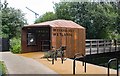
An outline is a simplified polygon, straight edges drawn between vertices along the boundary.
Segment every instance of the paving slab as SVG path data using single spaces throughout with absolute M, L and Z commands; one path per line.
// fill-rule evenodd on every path
M 31 58 L 24 57 L 19 55 L 13 54 L 9 52 L 0 52 L 0 56 L 3 56 L 1 57 L 0 58 L 0 60 L 4 61 L 8 71 L 8 74 L 59 74 L 57 73 L 44 65 L 41 63 L 40 63 L 37 61 Z

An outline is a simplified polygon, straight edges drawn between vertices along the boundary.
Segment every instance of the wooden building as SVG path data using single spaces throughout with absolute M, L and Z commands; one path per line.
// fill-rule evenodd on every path
M 77 24 L 72 21 L 66 20 L 52 20 L 54 21 L 49 21 L 41 23 L 29 25 L 24 26 L 22 29 L 22 41 L 21 39 L 22 47 L 22 52 L 28 52 L 43 51 L 47 51 L 51 49 L 53 45 L 57 50 L 60 46 L 66 46 L 66 50 L 65 53 L 66 57 L 72 58 L 75 54 L 76 53 L 86 54 L 85 53 L 85 28 Z

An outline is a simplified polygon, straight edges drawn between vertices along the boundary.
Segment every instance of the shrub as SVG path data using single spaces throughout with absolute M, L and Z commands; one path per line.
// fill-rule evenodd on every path
M 8 76 L 4 74 L 8 73 L 7 72 L 6 66 L 5 66 L 3 61 L 0 61 L 0 75 L 3 76 Z
M 45 52 L 43 57 L 42 58 L 52 57 L 50 56 L 54 53 L 50 51 L 46 52 Z M 57 57 L 60 57 L 61 55 L 61 53 L 59 51 L 57 54 Z
M 10 51 L 13 53 L 21 53 L 21 38 L 12 38 L 10 41 Z

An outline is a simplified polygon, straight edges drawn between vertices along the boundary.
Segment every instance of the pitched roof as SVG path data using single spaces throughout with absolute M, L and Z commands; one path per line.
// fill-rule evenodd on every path
M 39 26 L 37 27 L 42 26 L 40 27 L 45 26 L 56 27 L 60 27 L 73 28 L 80 28 L 84 29 L 85 28 L 76 23 L 72 21 L 68 20 L 52 20 L 54 21 L 49 21 L 35 24 L 23 26 L 26 27 L 35 27 Z

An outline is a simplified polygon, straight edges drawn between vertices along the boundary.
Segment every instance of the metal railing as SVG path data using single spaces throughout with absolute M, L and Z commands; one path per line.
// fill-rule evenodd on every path
M 83 58 L 82 66 L 84 66 L 84 71 L 86 74 L 86 60 L 85 56 L 78 53 L 76 55 L 75 53 L 73 64 L 73 75 L 75 75 L 75 71 L 76 63 L 76 59 L 80 59 L 82 56 Z M 79 56 L 79 57 L 78 58 L 78 56 Z
M 119 76 L 119 66 L 118 59 L 116 58 L 112 58 L 114 59 L 110 59 L 108 62 L 108 76 L 110 76 L 110 66 L 111 62 L 116 61 L 117 74 L 117 76 Z

